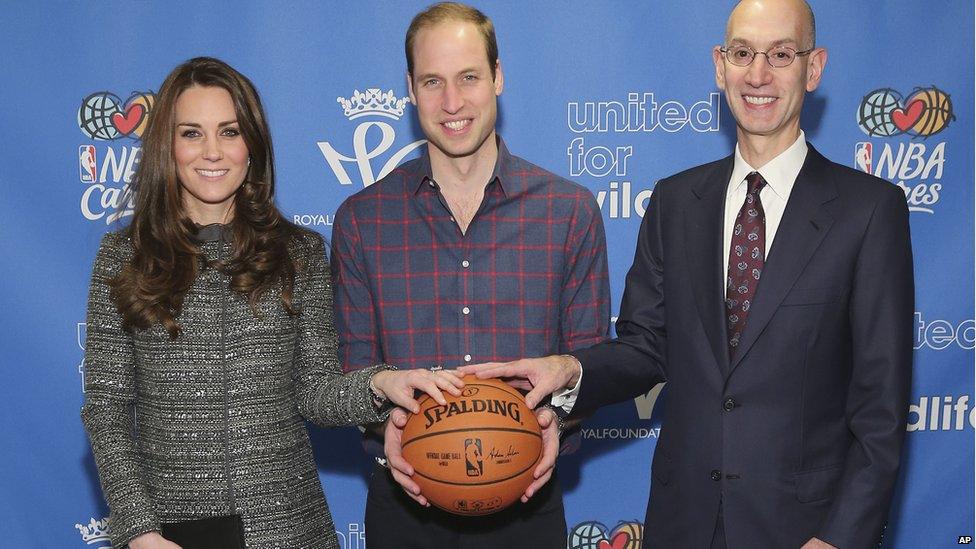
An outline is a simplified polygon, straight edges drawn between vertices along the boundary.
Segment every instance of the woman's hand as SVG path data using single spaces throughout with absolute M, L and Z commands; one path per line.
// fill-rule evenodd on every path
M 179 545 L 163 538 L 159 532 L 154 531 L 142 534 L 130 540 L 128 545 L 130 549 L 183 549 Z
M 420 407 L 414 396 L 416 390 L 427 394 L 439 404 L 447 404 L 441 391 L 445 391 L 457 397 L 464 384 L 460 374 L 453 370 L 439 370 L 413 369 L 411 370 L 382 370 L 372 375 L 371 384 L 379 397 L 388 399 L 397 405 L 413 413 L 419 413 Z

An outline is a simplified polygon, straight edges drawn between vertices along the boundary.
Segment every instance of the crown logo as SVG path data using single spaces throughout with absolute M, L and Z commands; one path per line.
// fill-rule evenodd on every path
M 404 113 L 405 105 L 410 102 L 409 97 L 397 98 L 392 89 L 384 92 L 377 88 L 370 88 L 363 92 L 355 90 L 351 98 L 338 97 L 337 102 L 342 106 L 344 114 L 350 121 L 363 116 L 376 115 L 398 120 Z
M 79 531 L 82 537 L 82 540 L 88 544 L 105 541 L 109 541 L 109 518 L 104 518 L 98 521 L 91 517 L 89 525 L 75 524 L 75 526 Z

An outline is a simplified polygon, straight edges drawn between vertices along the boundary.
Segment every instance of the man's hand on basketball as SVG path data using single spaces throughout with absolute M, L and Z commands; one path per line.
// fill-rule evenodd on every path
M 393 478 L 413 500 L 426 507 L 430 505 L 426 498 L 420 492 L 420 487 L 411 478 L 414 473 L 414 468 L 402 457 L 402 434 L 408 418 L 408 413 L 400 408 L 396 408 L 391 413 L 384 426 L 384 452 Z
M 535 480 L 528 486 L 520 500 L 525 503 L 541 488 L 550 480 L 560 447 L 558 422 L 554 411 L 548 407 L 542 407 L 534 411 L 542 432 L 542 454 L 533 474 Z
M 581 374 L 581 367 L 576 359 L 568 355 L 552 355 L 548 357 L 524 359 L 503 363 L 487 363 L 459 367 L 457 371 L 462 375 L 473 374 L 481 379 L 492 378 L 502 378 L 511 386 L 528 392 L 525 397 L 526 404 L 531 408 L 535 408 L 541 401 L 554 392 L 565 389 L 570 389 L 575 386 Z
M 441 405 L 447 404 L 442 392 L 443 390 L 457 397 L 464 384 L 456 370 L 443 370 L 413 369 L 409 370 L 382 370 L 372 375 L 371 383 L 380 398 L 386 398 L 395 404 L 413 413 L 418 413 L 420 408 L 415 396 L 415 391 L 419 391 L 428 395 Z

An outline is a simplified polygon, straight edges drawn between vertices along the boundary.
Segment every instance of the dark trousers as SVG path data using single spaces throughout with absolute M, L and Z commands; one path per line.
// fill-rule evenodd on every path
M 455 549 L 516 549 L 520 548 L 561 549 L 566 547 L 566 526 L 561 491 L 556 475 L 526 504 L 517 502 L 507 509 L 491 515 L 476 517 L 464 517 L 450 514 L 433 507 L 424 508 L 408 497 L 386 469 L 377 465 L 374 469 L 368 491 L 365 519 L 366 541 L 367 549 Z

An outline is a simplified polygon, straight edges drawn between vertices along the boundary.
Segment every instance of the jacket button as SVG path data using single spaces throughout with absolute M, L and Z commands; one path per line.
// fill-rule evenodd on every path
M 710 476 L 711 480 L 716 481 L 720 481 L 722 477 L 721 476 L 721 471 L 719 470 L 712 470 L 710 474 Z
M 736 404 L 735 400 L 731 397 L 729 397 L 724 401 L 723 405 L 723 409 L 728 412 L 733 410 L 736 405 Z

